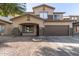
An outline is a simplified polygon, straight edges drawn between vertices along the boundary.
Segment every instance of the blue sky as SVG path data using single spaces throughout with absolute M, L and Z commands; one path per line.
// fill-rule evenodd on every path
M 67 15 L 79 15 L 79 3 L 47 3 L 47 5 L 52 6 L 56 8 L 55 11 L 62 12 L 67 12 L 63 15 L 69 16 Z M 32 12 L 32 7 L 42 4 L 44 3 L 27 3 L 26 8 L 27 6 L 27 10 L 25 11 L 29 12 Z M 45 2 L 45 4 L 46 4 L 46 3 Z

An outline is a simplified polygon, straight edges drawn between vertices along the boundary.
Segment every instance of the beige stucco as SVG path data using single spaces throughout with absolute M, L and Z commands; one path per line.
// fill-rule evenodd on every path
M 4 32 L 0 34 L 5 35 L 10 35 L 11 33 L 12 28 L 11 24 L 3 21 L 0 21 L 0 25 L 3 24 L 4 28 Z
M 19 27 L 20 28 L 20 31 L 22 28 L 20 24 L 22 24 L 22 23 L 34 23 L 39 25 L 39 29 L 44 28 L 45 27 L 45 25 L 69 25 L 70 28 L 72 28 L 72 22 L 46 22 L 38 18 L 35 18 L 35 17 L 30 16 L 30 21 L 27 21 L 27 15 L 26 16 L 22 16 L 22 17 L 16 18 L 12 20 L 12 24 L 6 23 L 6 22 L 2 22 L 0 21 L 0 23 L 3 23 L 5 27 L 5 32 L 4 33 L 6 36 L 7 34 L 11 34 L 11 32 L 14 27 Z M 36 30 L 36 26 L 34 26 L 34 33 L 29 33 L 28 35 L 36 35 L 37 30 Z M 79 29 L 79 28 L 78 28 Z M 27 34 L 26 35 L 27 35 Z
M 43 7 L 41 7 L 37 8 L 33 9 L 33 10 L 35 14 L 36 15 L 41 14 L 39 13 L 45 11 L 48 12 L 49 15 L 53 15 L 53 11 L 55 10 L 47 7 L 46 6 L 44 11 L 43 9 Z
M 4 31 L 5 35 L 9 34 L 7 35 L 11 35 L 12 28 L 12 24 L 6 24 L 5 27 L 5 33 Z
M 47 25 L 69 25 L 70 28 L 74 27 L 72 26 L 72 22 L 46 22 L 40 19 L 30 16 L 30 21 L 27 21 L 27 15 L 22 17 L 16 18 L 12 21 L 14 23 L 12 24 L 14 29 L 14 27 L 19 27 L 21 30 L 22 28 L 20 24 L 25 23 L 34 23 L 39 25 L 39 29 L 44 28 L 46 24 Z M 34 26 L 34 33 L 26 33 L 28 34 L 25 33 L 24 35 L 36 35 L 36 30 L 37 32 L 36 26 Z
M 19 24 L 26 23 L 33 23 L 38 24 L 40 28 L 43 27 L 44 27 L 44 21 L 40 19 L 38 19 L 34 17 L 30 16 L 30 21 L 27 20 L 27 15 L 19 18 L 17 18 L 12 21 L 13 25 L 12 23 L 13 29 L 15 27 L 19 27 L 20 29 L 21 30 L 22 30 L 22 26 Z M 28 34 L 25 33 L 24 35 L 36 35 L 36 30 L 37 32 L 36 26 L 34 26 L 34 33 L 26 33 Z
M 19 27 L 21 25 L 19 24 L 26 23 L 32 23 L 39 24 L 39 27 L 44 27 L 43 22 L 44 24 L 44 21 L 40 19 L 38 19 L 34 17 L 31 17 L 30 15 L 30 21 L 27 21 L 27 16 L 22 16 L 24 17 L 17 18 L 12 21 L 13 25 L 12 23 L 13 27 Z

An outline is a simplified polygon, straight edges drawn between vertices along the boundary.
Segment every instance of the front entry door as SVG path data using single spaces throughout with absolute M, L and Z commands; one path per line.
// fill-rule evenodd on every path
M 37 30 L 37 36 L 39 36 L 39 26 L 38 24 L 36 28 Z

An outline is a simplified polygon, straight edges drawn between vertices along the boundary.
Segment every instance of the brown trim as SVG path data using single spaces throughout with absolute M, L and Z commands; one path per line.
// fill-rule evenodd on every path
M 0 21 L 5 22 L 11 24 L 13 23 L 0 19 Z
M 52 7 L 48 5 L 44 4 L 41 4 L 43 5 L 39 5 L 32 8 L 34 9 L 42 6 L 50 7 L 48 8 L 55 9 L 55 7 Z
M 79 15 L 68 15 L 71 17 L 79 17 Z
M 43 11 L 45 11 L 45 6 L 43 6 Z
M 21 23 L 23 24 L 19 24 L 22 25 L 39 25 L 35 23 Z
M 4 23 L 0 23 L 0 25 L 6 25 Z
M 45 20 L 41 18 L 30 14 L 27 14 L 20 16 L 10 19 L 11 20 L 13 20 L 24 16 L 28 15 L 36 18 L 44 21 Z

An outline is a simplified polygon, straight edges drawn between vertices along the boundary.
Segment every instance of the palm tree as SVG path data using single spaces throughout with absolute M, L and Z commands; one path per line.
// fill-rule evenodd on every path
M 0 15 L 3 16 L 7 16 L 12 15 L 12 16 L 24 14 L 25 10 L 26 10 L 25 3 L 0 3 Z

